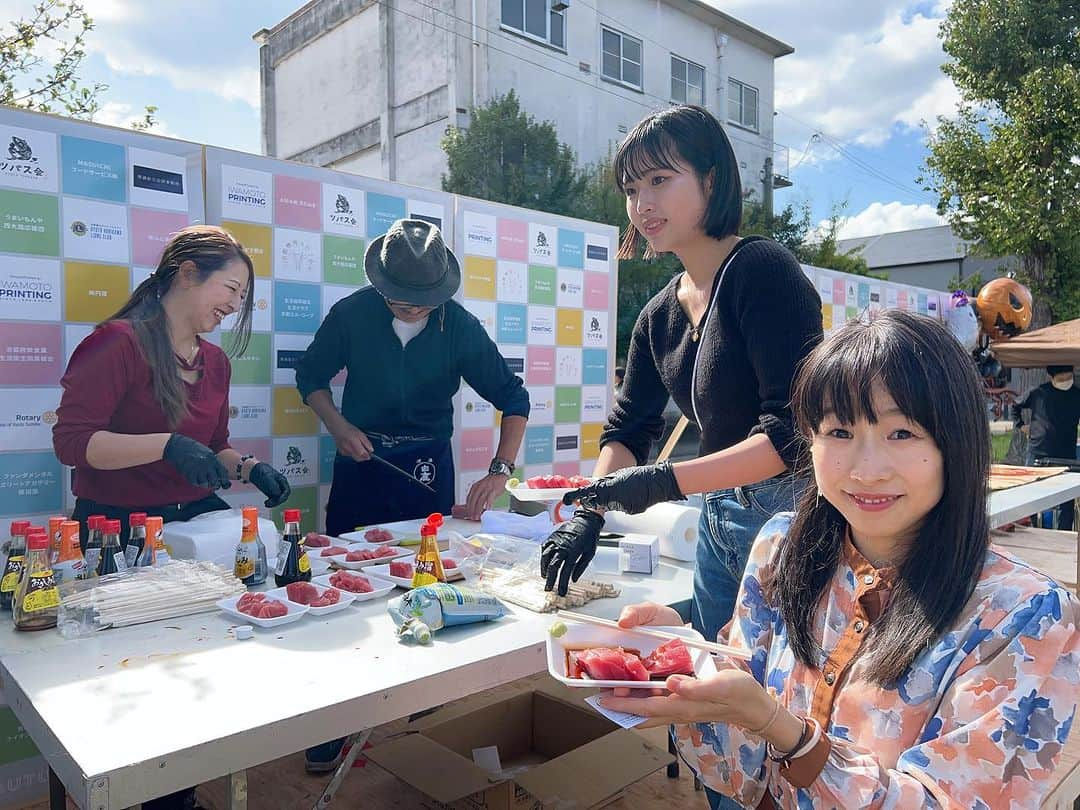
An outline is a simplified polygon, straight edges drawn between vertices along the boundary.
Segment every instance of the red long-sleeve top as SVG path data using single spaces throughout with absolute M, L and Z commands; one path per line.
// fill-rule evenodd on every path
M 232 366 L 221 348 L 203 339 L 199 343 L 204 357 L 202 377 L 195 383 L 185 383 L 188 399 L 188 416 L 174 429 L 170 425 L 154 396 L 151 370 L 144 357 L 130 322 L 112 321 L 96 329 L 79 344 L 72 356 L 61 382 L 63 393 L 53 431 L 54 450 L 61 463 L 75 468 L 73 489 L 76 495 L 106 504 L 128 508 L 188 503 L 206 497 L 211 491 L 188 484 L 170 463 L 161 460 L 118 470 L 96 470 L 87 462 L 86 449 L 93 433 L 103 430 L 123 434 L 180 433 L 210 447 L 216 453 L 229 447 L 229 386 Z

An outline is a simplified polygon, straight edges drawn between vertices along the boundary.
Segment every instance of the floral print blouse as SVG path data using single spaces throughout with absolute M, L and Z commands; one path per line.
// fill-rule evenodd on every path
M 752 548 L 731 623 L 727 627 L 728 643 L 752 652 L 752 661 L 725 661 L 717 665 L 745 668 L 792 713 L 816 721 L 824 734 L 815 750 L 783 767 L 768 759 L 764 740 L 732 725 L 705 723 L 675 726 L 672 731 L 681 755 L 708 786 L 752 808 L 978 808 L 988 810 L 1018 810 L 1038 807 L 1070 732 L 1080 691 L 1080 640 L 1077 601 L 1056 582 L 992 545 L 974 592 L 952 628 L 923 653 L 890 689 L 865 681 L 857 652 L 862 638 L 888 601 L 896 570 L 873 568 L 849 541 L 815 618 L 814 631 L 822 650 L 817 668 L 796 661 L 779 610 L 767 601 L 761 588 L 794 516 L 782 513 L 765 525 Z

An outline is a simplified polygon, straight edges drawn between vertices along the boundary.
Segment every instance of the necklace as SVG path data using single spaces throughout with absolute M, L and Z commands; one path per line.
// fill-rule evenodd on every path
M 690 335 L 692 341 L 696 343 L 700 337 L 699 325 L 691 325 L 691 331 Z
M 193 343 L 190 351 L 186 357 L 182 355 L 174 350 L 174 356 L 179 366 L 186 371 L 198 371 L 202 366 L 202 356 L 198 352 L 198 343 Z

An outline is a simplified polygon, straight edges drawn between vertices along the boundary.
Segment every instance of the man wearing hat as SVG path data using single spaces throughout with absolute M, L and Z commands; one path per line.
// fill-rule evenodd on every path
M 327 506 L 326 531 L 333 536 L 359 526 L 423 517 L 432 512 L 450 513 L 455 500 L 454 473 L 450 441 L 452 432 L 452 399 L 463 380 L 503 414 L 498 446 L 487 475 L 470 488 L 463 514 L 476 521 L 505 487 L 523 436 L 530 407 L 524 384 L 511 371 L 477 318 L 452 299 L 462 279 L 458 261 L 445 245 L 440 230 L 426 221 L 397 220 L 384 235 L 372 241 L 365 254 L 365 268 L 370 284 L 334 304 L 296 368 L 297 386 L 304 400 L 324 422 L 337 447 L 332 486 Z M 344 367 L 348 372 L 340 412 L 333 402 L 329 381 Z M 401 475 L 369 460 L 373 454 L 409 474 Z

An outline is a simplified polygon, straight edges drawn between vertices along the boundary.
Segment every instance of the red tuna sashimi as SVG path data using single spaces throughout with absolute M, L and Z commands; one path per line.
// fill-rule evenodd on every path
M 268 597 L 262 593 L 244 593 L 237 602 L 237 609 L 243 612 L 249 612 L 244 609 L 265 602 Z
M 378 543 L 387 542 L 393 539 L 393 535 L 387 530 L 376 527 L 365 532 L 364 539 L 368 542 Z
M 346 548 L 340 547 L 327 547 L 322 549 L 320 556 L 323 557 L 328 557 L 345 555 L 349 552 Z
M 664 643 L 641 661 L 652 678 L 665 678 L 669 675 L 676 674 L 695 675 L 694 667 L 689 648 L 680 640 L 674 639 Z
M 593 680 L 648 681 L 650 676 L 639 657 L 620 648 L 593 648 L 573 653 L 573 657 L 580 668 Z
M 366 577 L 344 571 L 339 571 L 330 576 L 330 584 L 334 587 L 354 593 L 368 593 L 374 591 L 370 582 Z
M 265 619 L 269 619 L 281 617 L 287 615 L 288 611 L 287 607 L 284 603 L 277 600 L 270 599 L 258 605 L 252 615 L 258 618 Z
M 411 578 L 414 572 L 412 564 L 408 562 L 396 561 L 390 562 L 389 572 L 391 576 L 402 578 Z
M 313 548 L 330 547 L 331 541 L 329 537 L 320 534 L 316 532 L 308 532 L 303 543 L 308 547 Z
M 309 607 L 316 608 L 326 607 L 339 603 L 341 594 L 339 590 L 335 588 L 327 588 L 320 596 L 309 603 Z
M 319 591 L 315 586 L 308 582 L 299 581 L 286 585 L 287 596 L 290 601 L 306 605 L 319 598 Z

